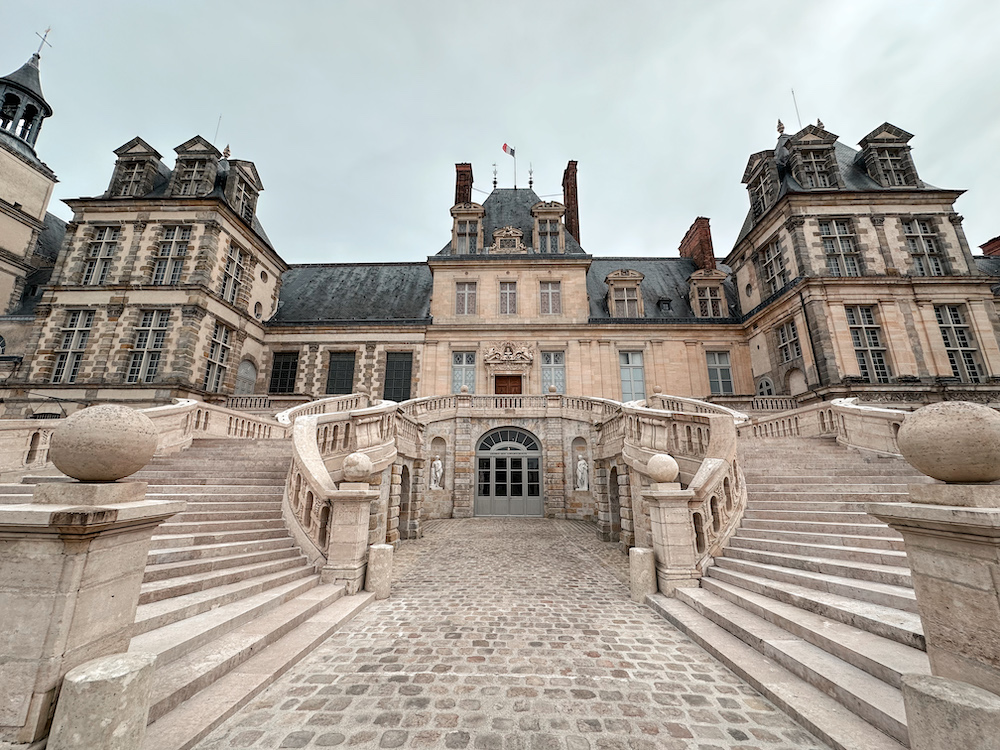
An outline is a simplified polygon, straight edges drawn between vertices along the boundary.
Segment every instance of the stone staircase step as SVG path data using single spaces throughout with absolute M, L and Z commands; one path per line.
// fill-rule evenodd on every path
M 209 571 L 161 581 L 154 581 L 142 584 L 139 601 L 140 604 L 151 603 L 159 600 L 234 582 L 258 575 L 277 572 L 303 565 L 303 558 L 293 557 L 276 561 L 238 566 L 219 571 Z
M 291 557 L 301 557 L 301 552 L 295 547 L 287 546 L 279 549 L 262 550 L 223 556 L 206 557 L 190 560 L 158 564 L 147 564 L 142 583 L 175 579 L 206 572 L 222 571 L 230 568 L 285 559 Z
M 729 549 L 738 549 L 757 550 L 765 552 L 776 552 L 828 559 L 843 559 L 880 565 L 884 565 L 908 569 L 905 551 L 885 550 L 830 544 L 800 543 L 793 541 L 746 537 L 738 533 L 729 539 Z
M 799 474 L 777 474 L 763 473 L 751 480 L 752 474 L 744 467 L 744 472 L 748 485 L 764 487 L 772 485 L 787 485 L 808 487 L 826 483 L 838 486 L 850 485 L 852 489 L 857 485 L 872 485 L 876 487 L 889 486 L 900 486 L 904 491 L 908 484 L 912 483 L 907 475 L 879 476 L 868 473 L 851 474 L 836 472 L 810 474 L 806 472 Z M 779 471 L 782 467 L 776 467 Z
M 187 547 L 209 546 L 217 541 L 221 543 L 230 543 L 280 538 L 289 538 L 288 531 L 284 526 L 273 525 L 268 529 L 259 529 L 253 528 L 245 530 L 211 532 L 202 534 L 188 534 L 184 533 L 168 534 L 159 533 L 152 538 L 151 550 L 168 549 Z M 162 524 L 158 530 L 162 531 Z
M 174 548 L 164 548 L 153 550 L 149 553 L 148 565 L 158 565 L 193 560 L 227 556 L 237 554 L 265 551 L 293 547 L 293 541 L 288 537 L 284 538 L 218 543 L 203 545 L 191 545 Z
M 778 542 L 828 544 L 884 550 L 904 551 L 905 546 L 901 537 L 878 536 L 824 532 L 809 532 L 781 529 L 756 529 L 748 527 L 745 523 L 738 531 L 740 537 L 772 540 Z
M 846 512 L 867 514 L 865 510 L 867 503 L 862 502 L 836 501 L 813 501 L 809 498 L 808 493 L 800 493 L 798 499 L 768 500 L 755 499 L 747 506 L 755 512 L 762 511 L 791 511 L 829 513 Z
M 280 521 L 269 519 L 256 521 L 222 521 L 190 522 L 170 521 L 161 525 L 158 529 L 167 534 L 192 534 L 215 533 L 229 531 L 252 530 L 260 530 L 278 528 L 285 528 Z
M 208 499 L 187 500 L 187 512 L 216 512 L 223 511 L 228 513 L 234 511 L 234 501 L 228 500 L 220 500 L 214 496 Z M 239 502 L 237 508 L 249 511 L 268 510 L 281 507 L 281 502 L 273 499 L 259 501 Z
M 272 476 L 260 477 L 233 476 L 229 477 L 215 475 L 210 477 L 205 477 L 203 471 L 196 474 L 178 476 L 177 474 L 154 476 L 136 477 L 137 480 L 147 482 L 150 487 L 177 486 L 189 487 L 194 486 L 201 488 L 218 486 L 239 487 L 283 486 L 284 482 Z
M 816 482 L 784 483 L 771 482 L 747 483 L 748 490 L 756 496 L 774 493 L 795 493 L 809 495 L 816 493 L 829 494 L 844 494 L 889 493 L 906 494 L 910 483 L 883 483 L 871 481 L 872 477 L 864 477 L 868 482 L 845 483 L 834 477 L 830 477 Z
M 805 509 L 783 510 L 777 510 L 763 509 L 755 502 L 747 508 L 744 515 L 745 519 L 809 522 L 814 521 L 847 524 L 880 525 L 880 521 L 859 508 L 848 511 L 838 511 L 812 512 Z
M 647 602 L 658 612 L 795 720 L 835 750 L 904 750 L 904 746 L 855 714 L 847 711 L 841 703 L 803 680 L 679 600 L 657 594 L 647 597 Z
M 927 654 L 923 651 L 802 609 L 715 579 L 705 578 L 704 589 L 814 645 L 896 688 L 900 688 L 902 674 L 931 674 Z
M 811 491 L 804 493 L 793 491 L 756 491 L 748 486 L 748 493 L 752 493 L 754 500 L 769 501 L 792 501 L 796 498 L 804 496 L 815 502 L 852 502 L 856 503 L 893 502 L 909 502 L 909 492 L 869 492 L 839 491 L 829 492 Z
M 303 566 L 218 586 L 141 605 L 137 609 L 136 621 L 133 636 L 139 635 L 243 598 L 251 596 L 271 588 L 293 583 L 305 591 L 315 586 L 314 571 L 311 567 Z
M 805 571 L 908 588 L 913 588 L 909 568 L 841 559 L 833 559 L 794 554 L 789 552 L 777 552 L 743 549 L 736 547 L 729 547 L 724 554 L 726 558 L 794 569 L 800 571 Z
M 279 487 L 252 485 L 252 491 L 248 492 L 246 486 L 224 484 L 216 485 L 163 484 L 161 485 L 149 485 L 148 494 L 191 495 L 229 495 L 249 498 L 266 497 L 276 497 L 280 499 L 283 494 L 284 486 Z
M 919 614 L 878 603 L 860 600 L 852 596 L 831 592 L 735 570 L 711 567 L 704 581 L 710 578 L 757 593 L 875 634 L 921 650 L 926 648 Z
M 853 536 L 868 536 L 891 539 L 901 539 L 900 535 L 887 526 L 869 523 L 861 524 L 844 524 L 832 522 L 808 521 L 802 521 L 755 519 L 750 518 L 743 521 L 743 528 L 782 531 L 817 532 L 827 534 L 847 534 Z

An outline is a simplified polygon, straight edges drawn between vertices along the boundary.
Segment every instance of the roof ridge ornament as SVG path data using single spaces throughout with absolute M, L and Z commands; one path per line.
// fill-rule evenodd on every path
M 784 134 L 785 130 L 785 127 L 783 123 L 780 118 L 777 121 L 777 131 L 779 135 Z
M 821 119 L 817 118 L 817 122 L 816 124 L 818 128 L 825 130 L 825 126 L 822 121 Z
M 36 31 L 36 35 L 42 40 L 36 53 L 40 57 L 42 50 L 45 45 L 52 47 L 51 43 L 47 42 L 47 38 L 52 29 L 50 25 L 45 31 L 43 35 L 37 32 Z

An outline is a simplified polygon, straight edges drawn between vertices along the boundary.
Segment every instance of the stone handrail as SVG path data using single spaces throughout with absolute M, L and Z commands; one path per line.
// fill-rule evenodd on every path
M 658 393 L 644 401 L 634 402 L 636 405 L 673 412 L 709 414 L 720 414 L 728 416 L 738 423 L 743 423 L 751 420 L 747 414 L 725 406 L 691 398 L 668 395 Z
M 331 530 L 332 499 L 343 476 L 343 460 L 351 453 L 362 452 L 372 460 L 374 473 L 379 473 L 395 460 L 397 454 L 398 404 L 382 400 L 377 406 L 296 416 L 292 429 L 292 459 L 283 504 L 283 515 L 300 548 L 313 564 L 320 564 L 326 559 Z
M 349 411 L 368 407 L 377 402 L 365 393 L 355 393 L 346 395 L 336 396 L 316 400 L 290 408 L 277 414 L 275 418 L 280 424 L 291 425 L 298 417 L 305 416 Z
M 259 409 L 271 409 L 271 398 L 266 395 L 244 395 L 242 396 L 231 396 L 226 399 L 226 407 L 232 409 L 240 410 Z

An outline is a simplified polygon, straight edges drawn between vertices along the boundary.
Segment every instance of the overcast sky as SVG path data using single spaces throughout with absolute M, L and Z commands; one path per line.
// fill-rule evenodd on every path
M 851 146 L 886 120 L 916 135 L 910 143 L 920 178 L 933 185 L 969 191 L 957 204 L 973 249 L 1000 232 L 1000 51 L 996 43 L 1000 6 L 996 0 L 904 1 L 700 0 L 696 2 L 592 2 L 581 0 L 489 3 L 404 0 L 330 2 L 37 0 L 4 4 L 0 40 L 0 75 L 16 70 L 39 45 L 35 32 L 53 27 L 41 64 L 43 92 L 55 112 L 42 129 L 37 152 L 60 177 L 50 211 L 69 217 L 59 199 L 103 193 L 112 172 L 115 149 L 138 134 L 173 162 L 174 148 L 197 133 L 256 165 L 265 187 L 257 211 L 278 252 L 290 263 L 421 260 L 441 249 L 450 237 L 455 162 L 473 162 L 476 200 L 485 200 L 497 164 L 499 187 L 512 187 L 514 161 L 500 150 L 505 141 L 517 148 L 517 185 L 526 187 L 530 162 L 537 194 L 559 200 L 566 161 L 579 161 L 581 245 L 592 255 L 675 256 L 682 236 L 696 216 L 710 216 L 717 256 L 729 253 L 749 205 L 741 179 L 749 154 L 774 146 L 779 116 L 792 134 L 800 126 L 790 92 L 794 87 L 802 125 L 820 120 Z

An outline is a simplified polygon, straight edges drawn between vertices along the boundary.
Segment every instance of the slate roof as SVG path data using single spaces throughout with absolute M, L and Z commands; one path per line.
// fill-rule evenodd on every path
M 618 270 L 631 269 L 645 275 L 639 287 L 643 298 L 644 320 L 666 322 L 696 319 L 690 304 L 688 277 L 698 269 L 693 260 L 686 258 L 594 257 L 587 274 L 587 290 L 590 307 L 589 316 L 591 320 L 614 320 L 631 323 L 630 319 L 612 318 L 607 307 L 607 297 L 608 287 L 605 280 L 610 273 Z M 739 312 L 737 295 L 730 276 L 723 284 L 731 314 Z M 731 269 L 717 260 L 718 270 L 731 275 Z M 659 304 L 660 300 L 669 301 L 669 305 Z M 722 319 L 730 323 L 735 318 Z M 701 317 L 698 322 L 707 322 Z
M 283 274 L 278 311 L 269 321 L 269 325 L 329 324 L 430 323 L 430 302 L 433 284 L 431 270 L 425 262 L 409 263 L 295 265 Z
M 486 247 L 492 245 L 494 231 L 509 226 L 519 229 L 523 234 L 523 243 L 532 251 L 534 220 L 529 210 L 541 200 L 532 189 L 518 188 L 498 188 L 493 190 L 484 202 L 483 237 Z M 567 254 L 586 254 L 574 237 L 567 232 L 565 236 L 565 248 Z M 450 240 L 437 255 L 452 255 L 452 250 Z M 454 257 L 482 258 L 482 255 L 457 255 Z
M 52 262 L 56 260 L 64 239 L 67 223 L 53 214 L 47 212 L 44 218 L 44 228 L 40 233 L 34 254 Z
M 11 316 L 31 316 L 35 314 L 35 310 L 44 290 L 44 286 L 48 284 L 53 272 L 53 266 L 34 270 L 26 276 L 24 289 L 17 307 L 7 314 Z M 31 294 L 33 288 L 35 293 Z
M 6 76 L 2 77 L 0 81 L 5 81 L 26 92 L 38 100 L 46 108 L 45 116 L 51 116 L 52 110 L 45 100 L 41 90 L 39 71 L 39 65 L 40 55 L 36 52 L 28 61 L 17 70 Z
M 980 272 L 986 275 L 995 276 L 1000 276 L 1000 256 L 974 256 L 973 259 Z

